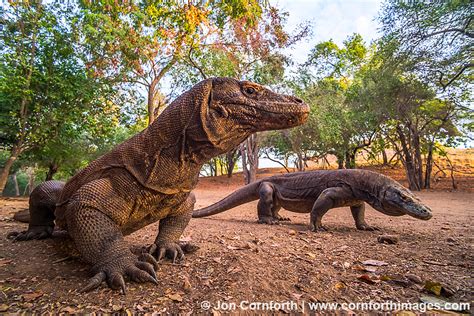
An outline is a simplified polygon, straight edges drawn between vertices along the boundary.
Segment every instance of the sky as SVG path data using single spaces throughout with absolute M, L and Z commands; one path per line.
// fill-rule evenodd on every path
M 300 63 L 305 61 L 312 47 L 319 42 L 331 39 L 338 45 L 342 43 L 346 38 L 354 33 L 360 33 L 367 43 L 379 37 L 378 30 L 379 26 L 376 18 L 381 7 L 382 1 L 378 0 L 272 0 L 271 4 L 289 13 L 286 29 L 288 31 L 294 30 L 298 25 L 305 21 L 309 21 L 312 25 L 313 33 L 310 38 L 294 45 L 290 52 L 296 62 Z

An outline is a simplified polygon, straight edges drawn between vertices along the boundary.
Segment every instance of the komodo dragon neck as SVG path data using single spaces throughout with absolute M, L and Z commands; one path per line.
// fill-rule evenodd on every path
M 198 86 L 179 97 L 168 107 L 163 112 L 152 125 L 128 141 L 123 145 L 133 150 L 133 155 L 142 157 L 144 164 L 137 160 L 136 157 L 125 163 L 126 168 L 146 187 L 168 194 L 190 191 L 196 185 L 201 167 L 211 158 L 227 151 L 236 146 L 251 134 L 246 130 L 240 130 L 238 124 L 234 121 L 225 122 L 218 126 L 209 125 L 208 122 L 214 122 L 211 118 L 215 113 L 210 112 L 207 105 L 209 93 L 205 91 L 213 87 L 204 85 Z M 139 145 L 139 149 L 125 145 L 130 142 Z M 223 130 L 232 131 L 224 134 Z

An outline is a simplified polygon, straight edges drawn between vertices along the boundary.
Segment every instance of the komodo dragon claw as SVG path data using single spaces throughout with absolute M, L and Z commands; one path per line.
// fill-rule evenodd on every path
M 157 257 L 158 262 L 166 256 L 167 257 L 172 260 L 173 264 L 176 263 L 176 259 L 183 260 L 184 258 L 184 254 L 183 250 L 179 244 L 177 243 L 171 242 L 167 242 L 169 243 L 165 243 L 155 244 L 151 245 L 149 252 L 150 255 L 155 255 L 155 257 Z
M 369 231 L 379 231 L 380 229 L 380 228 L 366 224 L 367 225 L 358 225 L 357 228 L 358 230 Z
M 157 263 L 155 259 L 151 260 L 146 254 L 142 254 L 135 262 L 129 262 L 126 258 L 119 260 L 124 262 L 113 262 L 101 267 L 100 271 L 95 274 L 83 288 L 78 291 L 81 293 L 90 291 L 101 285 L 102 281 L 106 281 L 109 287 L 113 289 L 122 289 L 122 294 L 126 294 L 126 287 L 124 279 L 124 276 L 128 276 L 132 281 L 140 283 L 150 282 L 158 284 L 155 268 L 157 268 Z
M 13 241 L 23 241 L 37 239 L 43 239 L 47 238 L 51 236 L 54 228 L 50 226 L 39 226 L 30 228 L 26 231 L 20 231 L 22 232 L 15 231 L 8 233 L 7 236 L 8 239 L 13 239 Z

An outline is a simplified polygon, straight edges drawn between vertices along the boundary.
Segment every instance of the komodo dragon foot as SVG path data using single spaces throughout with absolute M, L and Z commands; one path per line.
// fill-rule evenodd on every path
M 37 226 L 29 227 L 28 230 L 19 232 L 18 231 L 14 231 L 7 234 L 7 238 L 9 239 L 13 239 L 13 241 L 24 241 L 36 239 L 44 239 L 49 237 L 53 234 L 54 227 L 47 225 L 43 225 L 45 226 Z
M 380 228 L 366 224 L 358 224 L 360 225 L 356 225 L 356 227 L 358 230 L 367 231 L 379 231 L 380 229 Z
M 261 224 L 275 225 L 279 225 L 280 224 L 280 220 L 271 216 L 264 216 L 266 217 L 261 217 L 258 219 L 258 223 Z
M 276 215 L 276 217 L 274 214 L 274 218 L 279 221 L 290 221 L 292 220 L 288 217 L 284 217 L 280 215 Z
M 149 254 L 157 258 L 158 262 L 165 257 L 171 259 L 173 263 L 176 263 L 177 258 L 180 261 L 184 259 L 184 253 L 190 253 L 195 252 L 199 247 L 193 244 L 182 242 L 174 243 L 176 242 L 165 242 L 161 243 L 155 243 L 150 246 L 148 250 Z
M 93 269 L 96 274 L 89 280 L 88 284 L 78 291 L 81 293 L 90 291 L 98 287 L 105 280 L 111 289 L 121 289 L 123 294 L 126 294 L 126 287 L 124 279 L 124 276 L 128 277 L 132 281 L 141 283 L 150 282 L 158 284 L 157 277 L 155 271 L 158 267 L 158 263 L 153 256 L 143 252 L 141 255 L 137 257 L 133 255 L 120 257 L 114 260 Z

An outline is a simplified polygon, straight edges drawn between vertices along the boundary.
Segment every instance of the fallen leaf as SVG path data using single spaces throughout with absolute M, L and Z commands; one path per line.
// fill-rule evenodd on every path
M 397 244 L 399 240 L 399 236 L 395 235 L 381 235 L 377 237 L 377 241 L 380 243 L 391 244 Z
M 167 297 L 172 300 L 175 301 L 180 302 L 184 301 L 183 300 L 182 296 L 178 293 L 174 293 L 172 294 L 168 294 Z
M 440 283 L 431 281 L 426 281 L 424 287 L 426 290 L 438 296 L 442 295 L 441 294 L 442 286 Z
M 362 264 L 366 265 L 377 266 L 385 266 L 389 264 L 387 263 L 382 261 L 376 260 L 364 260 L 366 261 L 362 261 Z
M 400 286 L 407 287 L 411 284 L 410 283 L 404 276 L 400 275 L 393 275 L 387 276 L 389 275 L 384 275 L 380 277 L 381 282 L 382 281 L 385 281 L 390 282 L 396 284 Z
M 296 235 L 297 233 L 297 231 L 290 229 L 288 232 L 288 234 L 292 235 Z
M 346 286 L 343 282 L 337 282 L 334 286 L 335 289 L 338 290 L 344 289 Z
M 452 296 L 456 292 L 450 288 L 441 284 L 438 282 L 430 281 L 426 281 L 424 286 L 425 290 L 426 290 L 438 296 L 442 295 L 443 296 L 448 297 Z
M 419 276 L 412 274 L 406 274 L 406 278 L 407 278 L 413 282 L 419 284 L 421 284 L 423 282 L 421 278 Z
M 68 306 L 66 307 L 62 309 L 61 308 L 61 313 L 67 313 L 74 314 L 78 313 L 79 310 L 70 306 Z
M 216 257 L 212 259 L 213 261 L 217 263 L 221 263 L 221 258 L 220 257 Z
M 122 307 L 118 305 L 113 304 L 115 305 L 112 305 L 112 310 L 114 311 L 118 311 L 122 310 Z
M 383 281 L 389 281 L 393 279 L 391 277 L 386 275 L 382 275 L 381 277 L 380 275 L 380 280 Z
M 0 261 L 0 266 L 5 266 L 10 264 L 13 260 L 9 259 L 1 258 Z
M 294 293 L 292 293 L 292 296 L 296 299 L 294 300 L 298 300 L 305 294 Z
M 441 299 L 431 296 L 422 296 L 418 299 L 422 302 L 428 304 L 436 305 L 439 306 L 440 309 L 444 310 L 446 309 L 445 306 L 447 302 Z
M 38 291 L 36 292 L 22 294 L 22 298 L 26 301 L 28 302 L 33 301 L 37 299 L 42 296 L 43 296 L 44 293 Z
M 335 252 L 340 252 L 344 251 L 350 247 L 346 245 L 344 245 L 332 251 Z
M 376 279 L 372 279 L 369 275 L 365 274 L 358 276 L 358 279 L 366 283 L 370 284 L 374 284 L 379 282 L 380 281 Z
M 0 307 L 0 312 L 4 312 L 8 310 L 10 306 L 5 304 L 1 304 Z
M 355 265 L 351 268 L 354 270 L 358 271 L 362 271 L 374 273 L 377 271 L 377 268 L 372 266 L 367 266 Z
M 307 253 L 306 254 L 306 255 L 313 259 L 315 259 L 317 257 L 316 254 L 309 252 Z
M 183 277 L 183 287 L 184 291 L 189 292 L 192 290 L 192 286 L 190 282 L 188 277 L 184 276 Z

